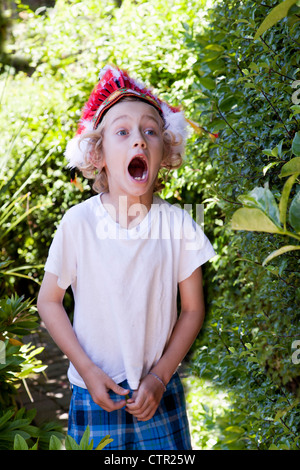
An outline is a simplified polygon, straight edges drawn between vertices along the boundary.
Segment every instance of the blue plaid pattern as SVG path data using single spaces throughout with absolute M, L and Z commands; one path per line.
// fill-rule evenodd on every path
M 167 386 L 167 389 L 155 414 L 150 420 L 144 422 L 138 420 L 124 409 L 107 412 L 93 402 L 88 390 L 74 386 L 70 407 L 68 433 L 79 443 L 88 424 L 90 428 L 90 437 L 94 442 L 95 448 L 103 437 L 109 434 L 113 440 L 104 450 L 192 450 L 183 388 L 178 373 L 175 373 Z M 110 390 L 111 398 L 115 401 L 121 398 Z M 126 380 L 119 385 L 125 388 L 129 388 Z

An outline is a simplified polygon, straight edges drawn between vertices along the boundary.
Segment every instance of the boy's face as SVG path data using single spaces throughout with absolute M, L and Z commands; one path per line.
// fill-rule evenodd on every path
M 107 113 L 105 118 L 104 135 L 102 145 L 102 161 L 108 178 L 109 192 L 118 195 L 123 195 L 140 196 L 152 193 L 157 174 L 161 165 L 164 153 L 163 130 L 163 123 L 159 114 L 153 106 L 141 101 L 121 101 L 112 107 Z

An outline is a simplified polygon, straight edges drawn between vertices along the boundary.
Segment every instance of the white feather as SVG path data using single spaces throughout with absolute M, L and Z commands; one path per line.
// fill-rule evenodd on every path
M 166 103 L 162 103 L 162 106 L 161 106 L 166 125 L 166 129 L 170 130 L 176 136 L 180 135 L 182 139 L 184 147 L 188 134 L 187 128 L 187 122 L 184 115 L 182 111 L 177 112 L 173 112 Z
M 72 139 L 68 143 L 65 152 L 65 156 L 69 162 L 67 166 L 69 168 L 74 168 L 85 163 L 84 160 L 84 156 L 86 152 L 88 145 L 88 141 L 89 140 L 85 139 L 80 142 L 80 140 L 84 135 L 84 134 L 93 130 L 93 123 L 90 121 L 84 120 L 82 123 L 85 127 L 84 131 L 79 135 L 77 135 Z
M 100 72 L 98 76 L 98 78 L 100 81 L 108 70 L 112 71 L 113 75 L 117 80 L 120 76 L 121 75 L 119 71 L 113 67 L 109 65 L 106 65 Z

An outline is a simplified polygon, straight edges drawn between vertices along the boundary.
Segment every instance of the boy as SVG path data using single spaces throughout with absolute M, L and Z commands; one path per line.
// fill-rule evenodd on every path
M 85 429 L 89 425 L 95 446 L 108 433 L 114 441 L 104 449 L 178 450 L 191 449 L 189 432 L 182 386 L 176 369 L 189 350 L 201 328 L 204 318 L 201 265 L 214 255 L 213 248 L 201 230 L 185 212 L 170 205 L 153 194 L 159 186 L 158 175 L 160 168 L 177 168 L 181 163 L 186 133 L 184 116 L 181 111 L 164 103 L 141 84 L 131 79 L 126 72 L 107 65 L 100 74 L 100 80 L 84 108 L 77 135 L 68 145 L 66 155 L 70 162 L 69 166 L 79 168 L 85 176 L 95 178 L 94 188 L 98 194 L 70 209 L 64 216 L 53 241 L 45 267 L 45 273 L 38 299 L 38 308 L 40 315 L 53 338 L 70 360 L 68 375 L 73 391 L 69 416 L 69 433 L 79 442 Z M 62 304 L 65 291 L 71 284 L 75 300 L 74 325 L 71 325 Z M 179 285 L 181 313 L 177 319 L 177 289 Z

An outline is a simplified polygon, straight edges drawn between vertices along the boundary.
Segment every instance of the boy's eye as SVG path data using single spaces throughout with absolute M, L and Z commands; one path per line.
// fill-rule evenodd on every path
M 145 134 L 148 135 L 155 135 L 155 131 L 152 129 L 147 129 L 146 131 L 145 129 Z
M 117 136 L 118 135 L 122 136 L 127 134 L 127 131 L 124 129 L 120 130 L 117 132 Z

